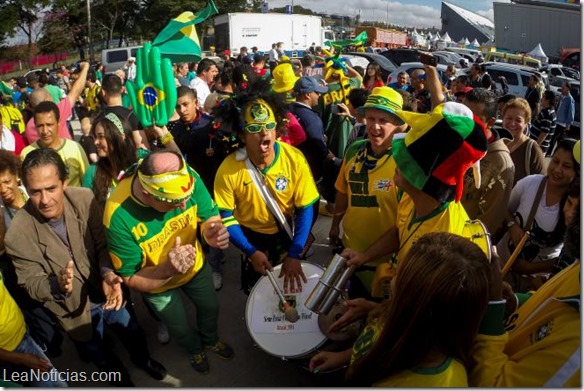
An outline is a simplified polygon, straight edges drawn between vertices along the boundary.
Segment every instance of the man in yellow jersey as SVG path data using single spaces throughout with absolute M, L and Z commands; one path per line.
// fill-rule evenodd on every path
M 276 141 L 276 129 L 284 117 L 284 112 L 279 105 L 268 103 L 271 98 L 267 95 L 262 98 L 244 96 L 225 105 L 241 109 L 241 117 L 236 109 L 230 113 L 219 111 L 217 119 L 232 121 L 232 125 L 245 147 L 229 155 L 220 166 L 215 179 L 215 198 L 224 222 L 229 231 L 232 242 L 244 252 L 249 261 L 242 264 L 242 282 L 244 291 L 248 293 L 258 279 L 275 265 L 282 263 L 280 277 L 284 275 L 284 291 L 293 293 L 302 289 L 302 281 L 307 282 L 301 266 L 300 259 L 310 231 L 313 215 L 313 204 L 320 198 L 307 161 L 299 150 L 287 144 Z M 260 192 L 262 183 L 275 201 L 275 206 L 289 223 L 293 221 L 293 230 L 288 234 L 271 212 Z
M 404 123 L 395 113 L 402 109 L 403 98 L 397 91 L 388 87 L 376 87 L 360 110 L 366 120 L 367 132 L 367 139 L 357 141 L 347 148 L 335 185 L 337 192 L 335 202 L 335 211 L 332 221 L 329 236 L 332 245 L 346 247 L 359 251 L 364 251 L 386 231 L 395 224 L 395 212 L 390 190 L 394 185 L 393 178 L 396 166 L 392 154 L 391 144 L 395 133 L 400 131 Z M 368 297 L 375 268 L 379 263 L 389 261 L 391 256 L 387 255 L 361 266 L 355 273 L 356 279 L 352 279 L 349 292 L 349 297 Z M 342 241 L 339 239 L 341 219 L 343 228 Z
M 392 199 L 395 204 L 396 217 L 395 224 L 362 253 L 353 249 L 345 249 L 341 255 L 348 259 L 348 265 L 361 265 L 389 254 L 395 253 L 394 265 L 405 255 L 413 243 L 427 232 L 447 232 L 462 235 L 464 225 L 469 218 L 460 203 L 466 170 L 483 157 L 488 149 L 484 124 L 476 118 L 468 107 L 455 102 L 448 102 L 438 106 L 430 113 L 423 114 L 403 111 L 398 111 L 398 116 L 412 127 L 408 133 L 395 135 L 392 144 L 392 153 L 396 163 L 394 181 L 399 190 L 392 189 L 394 195 Z
M 185 161 L 178 152 L 160 151 L 148 155 L 122 179 L 107 201 L 104 216 L 104 222 L 110 255 L 115 269 L 129 287 L 141 292 L 156 314 L 167 326 L 171 336 L 183 346 L 191 356 L 191 364 L 197 372 L 208 373 L 209 365 L 204 349 L 211 350 L 223 358 L 230 359 L 234 354 L 232 348 L 218 339 L 218 300 L 211 277 L 211 268 L 205 260 L 201 244 L 197 238 L 198 233 L 212 247 L 224 249 L 229 245 L 229 236 L 220 219 L 217 208 L 199 176 Z M 197 308 L 197 332 L 191 329 L 181 297 L 182 290 Z

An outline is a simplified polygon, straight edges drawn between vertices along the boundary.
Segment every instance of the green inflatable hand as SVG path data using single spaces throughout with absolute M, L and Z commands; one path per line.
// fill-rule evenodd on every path
M 161 59 L 160 51 L 158 47 L 154 47 L 148 42 L 142 48 L 138 49 L 136 61 L 136 77 L 134 82 L 127 81 L 126 86 L 135 114 L 144 126 L 150 126 L 154 123 L 158 126 L 163 126 L 167 124 L 175 109 L 177 99 L 177 95 L 173 71 L 171 61 L 167 58 Z

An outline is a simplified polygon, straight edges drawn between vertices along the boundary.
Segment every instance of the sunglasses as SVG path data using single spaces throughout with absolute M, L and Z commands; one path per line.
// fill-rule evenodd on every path
M 274 130 L 276 127 L 276 122 L 267 122 L 269 123 L 261 124 L 249 124 L 245 126 L 244 127 L 244 131 L 251 134 L 259 133 L 264 129 L 268 131 Z

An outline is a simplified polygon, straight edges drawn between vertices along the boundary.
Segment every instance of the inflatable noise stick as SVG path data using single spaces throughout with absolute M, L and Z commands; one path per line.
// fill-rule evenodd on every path
M 270 271 L 266 269 L 266 273 L 270 281 L 283 305 L 285 314 L 285 319 L 291 323 L 295 323 L 299 319 L 299 315 L 296 309 L 289 304 L 284 297 L 282 292 L 279 287 L 274 277 Z
M 522 249 L 530 235 L 530 231 L 526 231 L 520 241 L 504 266 L 501 271 L 501 276 L 504 277 L 508 272 L 511 268 L 521 252 Z

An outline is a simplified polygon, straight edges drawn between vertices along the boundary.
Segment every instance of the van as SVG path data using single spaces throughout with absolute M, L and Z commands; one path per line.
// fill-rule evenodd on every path
M 500 62 L 510 64 L 520 65 L 524 65 L 528 66 L 537 70 L 541 68 L 541 61 L 537 59 L 524 55 L 520 55 L 502 52 L 490 52 L 486 54 L 485 59 L 486 62 Z
M 530 76 L 534 74 L 538 74 L 547 88 L 549 85 L 549 81 L 547 75 L 536 71 L 530 67 L 494 62 L 486 62 L 484 65 L 486 71 L 497 84 L 497 88 L 500 89 L 500 81 L 499 77 L 501 76 L 505 77 L 508 87 L 508 93 L 520 97 L 524 97 L 527 90 Z
M 119 69 L 124 67 L 130 57 L 136 58 L 137 54 L 137 50 L 143 46 L 141 45 L 137 46 L 132 46 L 109 49 L 104 49 L 101 54 L 101 62 L 104 66 L 104 73 L 112 73 Z

